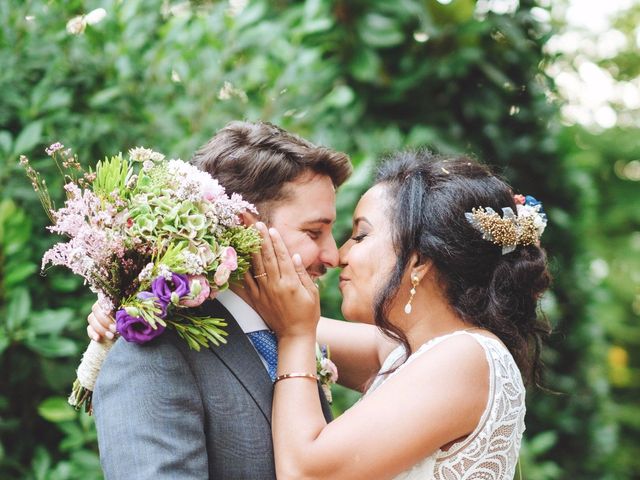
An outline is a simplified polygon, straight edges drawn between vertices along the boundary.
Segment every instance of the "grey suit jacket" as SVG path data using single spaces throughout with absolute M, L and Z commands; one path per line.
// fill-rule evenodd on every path
M 174 479 L 266 480 L 275 478 L 273 451 L 270 426 L 273 385 L 259 356 L 230 313 L 218 301 L 209 301 L 202 306 L 203 314 L 225 319 L 228 324 L 228 344 L 195 352 L 171 330 L 145 345 L 139 345 L 119 339 L 109 353 L 98 377 L 93 397 L 94 414 L 97 428 L 101 463 L 107 479 L 151 479 L 155 480 Z M 323 410 L 328 421 L 332 418 L 326 399 L 319 389 Z

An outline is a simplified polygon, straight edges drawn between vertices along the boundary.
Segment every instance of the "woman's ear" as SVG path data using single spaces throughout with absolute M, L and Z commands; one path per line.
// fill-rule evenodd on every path
M 255 224 L 258 220 L 259 222 L 259 217 L 256 215 L 246 210 L 238 214 L 238 216 L 240 219 L 242 225 L 245 226 L 249 226 Z
M 418 277 L 418 283 L 431 273 L 433 269 L 433 262 L 429 259 L 421 259 L 417 253 L 413 253 L 410 258 L 408 265 L 411 278 Z

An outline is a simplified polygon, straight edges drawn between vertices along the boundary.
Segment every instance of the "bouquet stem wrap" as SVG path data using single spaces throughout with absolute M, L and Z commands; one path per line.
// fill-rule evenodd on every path
M 107 355 L 116 341 L 106 338 L 100 343 L 91 340 L 88 347 L 84 353 L 80 364 L 77 370 L 77 377 L 73 385 L 72 391 L 68 399 L 69 404 L 78 410 L 84 406 L 85 411 L 91 413 L 91 406 L 92 396 L 98 374 Z
M 73 385 L 72 391 L 67 402 L 77 410 L 84 407 L 86 412 L 91 413 L 92 409 L 92 396 L 97 378 L 101 368 L 107 355 L 115 343 L 115 339 L 109 339 L 105 337 L 100 343 L 91 340 L 82 357 L 81 362 L 77 370 L 77 377 Z M 102 294 L 98 294 L 98 302 L 101 307 L 109 312 L 113 307 L 113 303 Z

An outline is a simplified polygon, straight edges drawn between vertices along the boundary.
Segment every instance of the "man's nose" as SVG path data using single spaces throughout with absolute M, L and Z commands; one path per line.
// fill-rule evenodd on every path
M 333 268 L 337 267 L 339 263 L 339 254 L 335 240 L 332 234 L 326 240 L 321 247 L 320 260 L 325 266 Z

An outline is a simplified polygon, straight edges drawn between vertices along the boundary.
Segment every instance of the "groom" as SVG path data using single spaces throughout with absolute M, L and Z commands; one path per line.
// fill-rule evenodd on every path
M 118 339 L 105 361 L 95 387 L 93 402 L 102 465 L 106 479 L 179 479 L 262 480 L 275 479 L 270 422 L 276 354 L 274 337 L 246 297 L 241 286 L 235 286 L 203 305 L 204 313 L 227 320 L 228 344 L 196 352 L 192 350 L 171 331 L 142 346 Z M 264 123 L 232 122 L 220 131 L 194 155 L 192 162 L 215 177 L 229 194 L 238 193 L 257 207 L 260 215 L 247 214 L 244 220 L 250 223 L 259 220 L 279 230 L 290 252 L 300 254 L 310 275 L 316 278 L 338 263 L 338 252 L 332 234 L 332 225 L 335 220 L 335 190 L 352 172 L 347 155 L 314 145 L 273 125 Z M 326 418 L 330 417 L 327 403 L 319 389 Z M 258 274 L 259 281 L 269 281 L 264 275 Z

